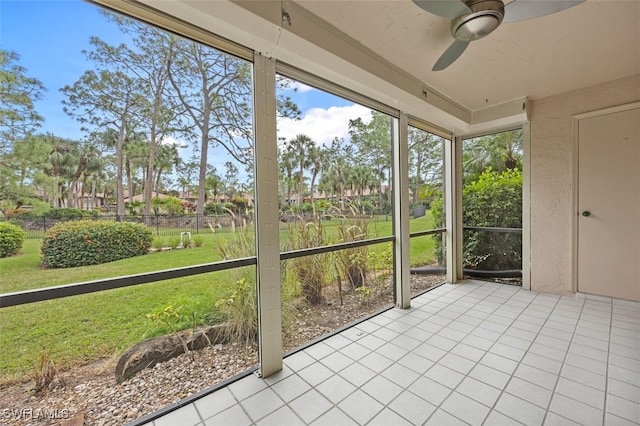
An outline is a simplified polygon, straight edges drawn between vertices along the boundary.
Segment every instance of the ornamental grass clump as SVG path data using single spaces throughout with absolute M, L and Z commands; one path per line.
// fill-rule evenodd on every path
M 235 268 L 230 271 L 230 276 L 233 281 L 223 297 L 215 301 L 214 305 L 221 318 L 226 324 L 225 332 L 229 341 L 247 344 L 256 342 L 258 329 L 256 281 L 255 271 L 250 268 Z M 252 234 L 247 232 L 239 232 L 233 240 L 216 239 L 217 250 L 226 261 L 250 256 L 255 252 L 255 240 Z
M 41 246 L 42 260 L 42 266 L 49 268 L 63 268 L 101 264 L 113 261 L 147 254 L 152 243 L 152 231 L 146 225 L 124 222 L 81 220 L 57 224 L 46 232 Z
M 339 251 L 335 253 L 337 261 L 341 268 L 342 276 L 346 277 L 353 288 L 356 289 L 364 285 L 370 269 L 369 260 L 369 248 L 366 246 L 362 246 Z M 339 241 L 344 243 L 364 240 L 368 238 L 369 232 L 368 228 L 370 220 L 359 214 L 355 209 L 351 208 L 353 218 L 347 218 L 343 219 L 338 227 L 338 233 Z
M 323 302 L 322 289 L 328 282 L 328 272 L 330 268 L 330 255 L 326 253 L 311 255 L 296 258 L 291 260 L 290 264 L 295 275 L 301 286 L 302 295 L 309 304 L 319 304 Z M 289 226 L 289 250 L 300 250 L 325 246 L 329 243 L 327 237 L 321 223 L 306 222 L 302 219 Z

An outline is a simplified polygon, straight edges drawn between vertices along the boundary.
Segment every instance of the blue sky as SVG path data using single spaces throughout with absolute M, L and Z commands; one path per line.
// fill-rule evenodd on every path
M 4 50 L 13 50 L 20 55 L 20 65 L 27 69 L 27 74 L 40 80 L 47 89 L 42 99 L 37 105 L 38 112 L 46 118 L 43 129 L 59 136 L 74 138 L 81 137 L 80 125 L 63 113 L 61 101 L 64 96 L 58 90 L 68 84 L 72 84 L 87 69 L 91 69 L 91 64 L 80 51 L 90 48 L 89 35 L 99 35 L 105 39 L 117 43 L 122 39 L 112 24 L 108 23 L 100 13 L 98 8 L 82 1 L 56 1 L 0 0 L 0 44 Z
M 73 84 L 85 71 L 94 67 L 81 52 L 91 48 L 89 41 L 90 36 L 96 36 L 112 44 L 118 44 L 125 41 L 116 26 L 106 20 L 97 6 L 78 0 L 59 1 L 55 0 L 0 0 L 0 45 L 2 49 L 16 51 L 20 56 L 20 64 L 27 69 L 27 75 L 39 79 L 47 89 L 42 100 L 35 106 L 45 120 L 41 130 L 53 133 L 58 136 L 79 139 L 83 136 L 78 123 L 63 112 L 61 102 L 64 97 L 59 88 Z M 278 124 L 280 137 L 291 138 L 300 133 L 307 134 L 319 143 L 328 143 L 336 136 L 346 136 L 347 120 L 360 116 L 365 119 L 369 117 L 368 109 L 348 101 L 302 85 L 297 92 L 287 91 L 304 113 L 301 121 L 284 120 Z M 223 153 L 209 154 L 218 169 L 225 160 Z

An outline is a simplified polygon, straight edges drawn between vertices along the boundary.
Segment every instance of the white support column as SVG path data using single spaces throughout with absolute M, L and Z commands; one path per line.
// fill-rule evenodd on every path
M 254 59 L 254 108 L 255 186 L 256 193 L 255 202 L 257 270 L 257 290 L 260 373 L 262 377 L 266 377 L 282 369 L 282 340 L 279 241 L 278 200 L 277 190 L 278 180 L 276 120 L 275 61 L 256 52 Z
M 445 144 L 445 204 L 446 224 L 447 232 L 445 233 L 446 249 L 447 271 L 447 282 L 452 283 L 458 282 L 463 276 L 462 251 L 462 138 L 452 136 L 451 141 Z
M 531 260 L 530 256 L 531 242 L 531 163 L 530 140 L 530 123 L 526 122 L 523 126 L 522 146 L 523 150 L 523 179 L 522 198 L 523 202 L 522 209 L 522 289 L 531 290 Z
M 405 309 L 410 308 L 411 293 L 410 286 L 410 259 L 409 214 L 410 207 L 408 186 L 408 169 L 409 165 L 408 156 L 408 120 L 406 114 L 401 113 L 399 119 L 392 119 L 392 147 L 393 169 L 393 210 L 395 243 L 394 244 L 394 261 L 396 304 L 399 308 Z
M 456 234 L 455 253 L 456 279 L 456 283 L 464 278 L 463 267 L 463 184 L 463 138 L 455 136 L 455 150 L 454 154 L 455 168 L 455 184 L 454 188 L 455 200 L 455 222 Z

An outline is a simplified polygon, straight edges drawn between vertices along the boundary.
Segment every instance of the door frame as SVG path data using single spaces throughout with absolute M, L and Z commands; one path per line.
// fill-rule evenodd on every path
M 571 289 L 572 293 L 578 292 L 578 264 L 579 260 L 578 245 L 579 221 L 578 201 L 579 193 L 578 181 L 579 175 L 579 124 L 580 120 L 627 111 L 633 109 L 640 108 L 640 101 L 630 103 L 587 112 L 572 115 L 572 137 L 573 141 L 572 146 L 573 150 L 572 175 L 572 187 L 574 188 L 571 203 L 571 232 L 572 236 L 571 247 L 571 263 L 572 267 L 571 274 Z

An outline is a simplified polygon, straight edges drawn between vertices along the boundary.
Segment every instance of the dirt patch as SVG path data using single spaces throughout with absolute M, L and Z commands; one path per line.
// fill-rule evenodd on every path
M 0 425 L 121 425 L 152 412 L 256 366 L 259 360 L 256 345 L 228 344 L 211 346 L 190 354 L 184 354 L 139 372 L 132 379 L 117 385 L 114 375 L 115 359 L 103 360 L 59 373 L 47 392 L 40 395 L 33 395 L 34 381 L 0 385 Z M 335 287 L 323 288 L 324 303 L 312 306 L 302 304 L 294 311 L 289 330 L 284 337 L 284 350 L 288 351 L 393 304 L 392 284 L 388 280 L 381 288 L 375 289 L 368 297 L 354 291 L 342 292 L 342 298 Z M 413 295 L 443 281 L 442 276 L 412 276 L 411 285 Z

